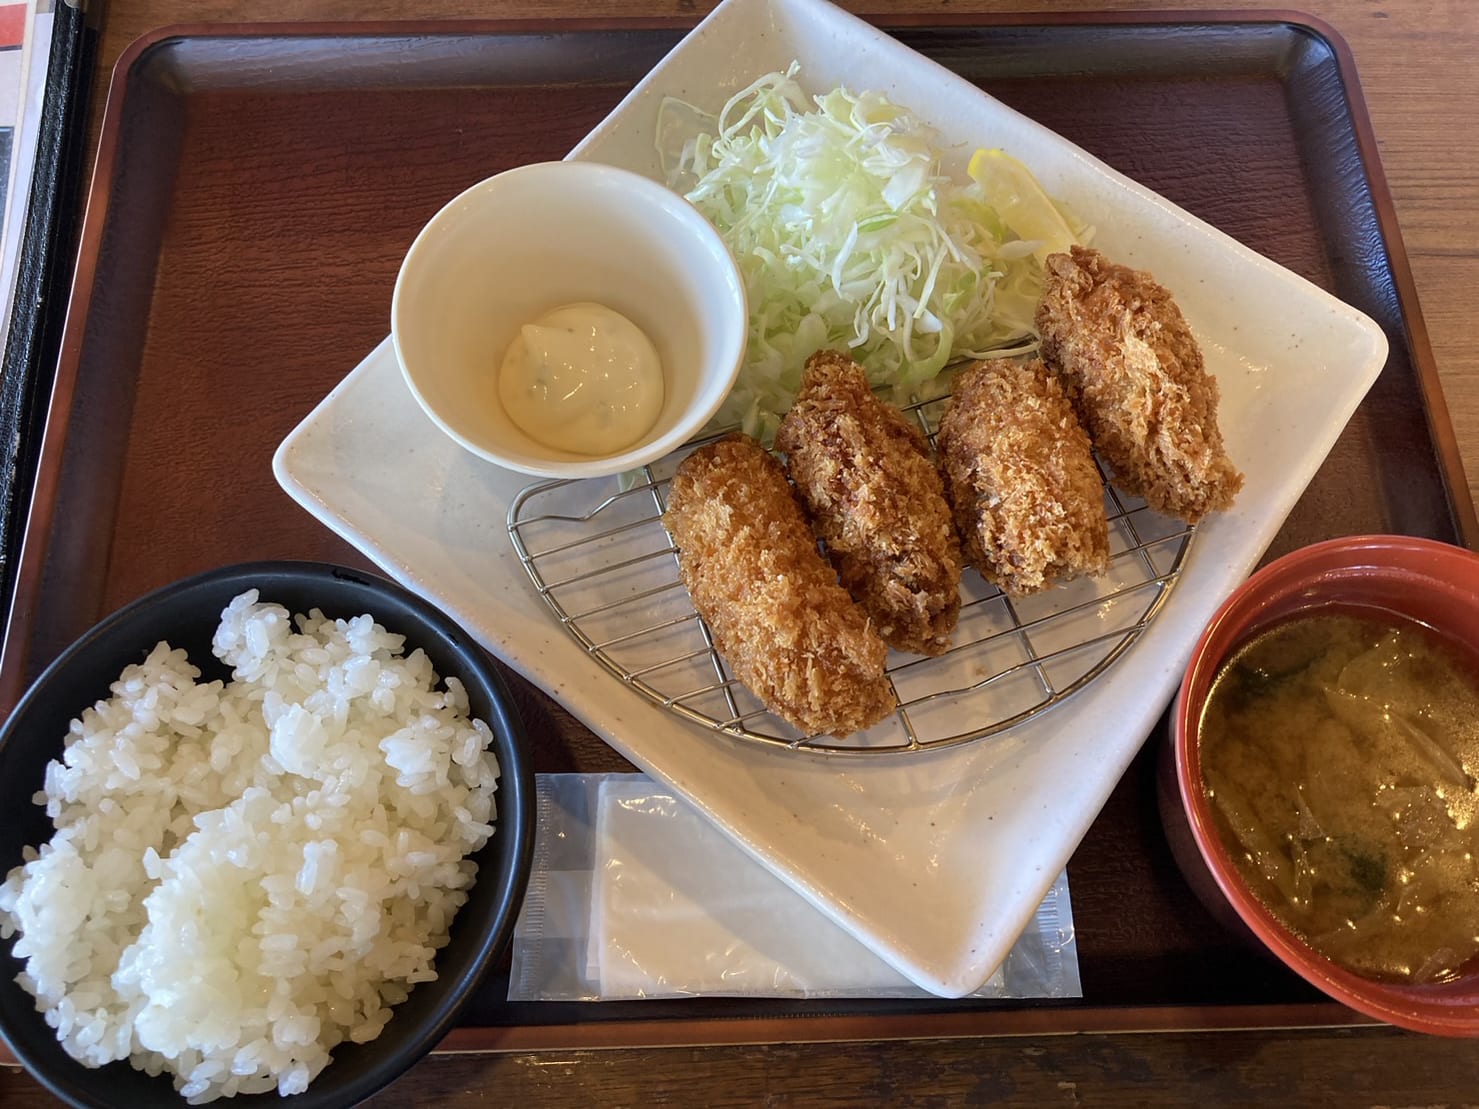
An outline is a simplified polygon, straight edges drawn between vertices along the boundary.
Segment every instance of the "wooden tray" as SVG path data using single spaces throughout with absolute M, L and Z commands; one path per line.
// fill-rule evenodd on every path
M 0 710 L 73 638 L 101 616 L 158 584 L 223 563 L 270 557 L 322 558 L 364 565 L 362 558 L 291 503 L 273 482 L 269 460 L 278 442 L 387 331 L 390 292 L 404 248 L 444 200 L 484 176 L 524 162 L 561 157 L 681 35 L 683 27 L 655 21 L 188 27 L 154 33 L 125 51 L 113 76 L 63 345 L 0 657 Z M 1340 533 L 1401 531 L 1474 546 L 1479 534 L 1348 51 L 1331 30 L 1289 17 L 1235 13 L 1187 22 L 1173 15 L 977 17 L 884 22 L 900 38 L 1183 206 L 1365 311 L 1385 328 L 1393 352 L 1385 371 L 1276 541 L 1269 556 Z M 1069 864 L 1085 998 L 1080 1002 L 790 1002 L 719 999 L 593 1005 L 503 1002 L 507 978 L 491 983 L 444 1049 L 483 1049 L 1363 1022 L 1219 928 L 1176 871 L 1156 814 L 1153 736 Z M 514 677 L 541 772 L 631 769 L 553 702 Z

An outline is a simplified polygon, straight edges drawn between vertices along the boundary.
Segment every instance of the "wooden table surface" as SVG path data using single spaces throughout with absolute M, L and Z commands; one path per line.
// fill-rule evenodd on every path
M 1479 1103 L 1479 1049 L 1468 1043 L 1420 1037 L 1384 1028 L 1330 1030 L 1033 1036 L 823 1044 L 434 1055 L 370 1103 L 378 1107 L 425 1105 L 800 1105 L 925 1103 L 1090 1104 L 1184 1104 L 1455 1105 Z M 1479 5 L 1470 0 L 1306 0 L 1301 9 L 1329 22 L 1353 49 L 1472 492 L 1479 497 L 1479 215 Z M 711 5 L 705 0 L 340 0 L 107 0 L 91 116 L 94 141 L 109 69 L 130 40 L 153 28 L 176 23 L 413 18 L 559 17 L 598 14 L 698 17 Z M 1249 10 L 1287 9 L 1290 4 L 1252 0 L 1233 5 L 1200 0 L 1171 3 L 1044 0 L 1022 5 L 961 0 L 876 0 L 846 5 L 859 12 L 1069 11 L 1243 8 Z M 43 1106 L 57 1103 L 21 1070 L 0 1067 L 0 1106 Z

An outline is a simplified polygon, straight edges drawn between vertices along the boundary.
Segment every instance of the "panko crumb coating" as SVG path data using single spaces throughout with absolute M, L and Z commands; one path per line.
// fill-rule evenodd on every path
M 1108 565 L 1108 526 L 1103 504 L 1103 488 L 1088 439 L 1060 383 L 1038 359 L 1023 363 L 1000 359 L 973 364 L 955 374 L 951 399 L 939 426 L 936 444 L 967 559 L 988 579 L 1013 596 L 1034 593 L 1062 580 L 1102 571 Z
M 895 649 L 929 655 L 946 652 L 960 612 L 961 552 L 941 479 L 922 432 L 895 407 L 874 396 L 862 367 L 841 352 L 823 350 L 808 359 L 797 399 L 779 426 L 775 446 L 786 454 L 789 475 L 845 587 L 870 616 L 884 641 Z
M 696 608 L 711 629 L 715 644 L 738 678 L 774 712 L 809 735 L 830 734 L 839 738 L 877 723 L 896 706 L 896 698 L 884 672 L 887 648 L 866 616 L 843 589 L 823 556 L 780 463 L 752 438 L 736 433 L 694 451 L 679 465 L 671 483 L 664 523 L 678 549 L 679 572 Z
M 1143 497 L 1150 507 L 1192 523 L 1231 504 L 1244 479 L 1227 457 L 1217 420 L 1218 385 L 1206 372 L 1200 349 L 1172 295 L 1149 274 L 1112 263 L 1097 251 L 1074 245 L 1070 253 L 1049 255 L 1044 292 L 1037 314 L 1044 358 L 1062 377 L 1093 442 L 1123 490 Z

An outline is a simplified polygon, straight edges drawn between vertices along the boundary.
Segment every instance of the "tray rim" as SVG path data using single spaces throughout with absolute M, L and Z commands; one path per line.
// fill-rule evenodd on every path
M 1087 1034 L 1240 1031 L 1246 1030 L 1384 1027 L 1383 1023 L 1332 1002 L 1197 1006 L 1085 1006 L 1060 1005 L 1026 1008 L 999 1006 L 967 1011 L 848 1015 L 805 1015 L 756 1018 L 640 1019 L 541 1025 L 454 1027 L 434 1050 L 437 1054 L 678 1047 L 743 1046 L 789 1043 L 812 1043 Z
M 693 26 L 701 12 L 692 17 L 642 16 L 443 20 L 179 23 L 147 31 L 124 49 L 112 67 L 65 323 L 34 487 L 30 491 L 13 595 L 8 598 L 0 687 L 0 711 L 8 711 L 19 695 L 17 645 L 25 645 L 37 614 L 29 603 L 39 585 L 56 504 L 57 483 L 109 208 L 112 181 L 120 155 L 119 129 L 134 69 L 154 48 L 180 39 L 454 36 L 563 32 L 682 31 Z M 802 1016 L 739 1020 L 634 1020 L 575 1025 L 471 1026 L 455 1029 L 438 1051 L 533 1050 L 538 1048 L 826 1040 L 1022 1034 L 1069 1031 L 1185 1030 L 1203 1028 L 1347 1026 L 1374 1023 L 1334 1002 L 1113 1007 L 1101 1005 L 1042 1008 L 992 1008 L 972 1012 Z M 1321 18 L 1297 11 L 1234 9 L 1192 12 L 1156 11 L 858 14 L 883 30 L 968 27 L 1079 26 L 1289 26 L 1319 38 L 1335 59 L 1397 295 L 1397 302 L 1456 536 L 1467 546 L 1479 549 L 1479 528 L 1398 223 L 1350 48 L 1339 32 Z M 630 1029 L 629 1037 L 591 1031 L 607 1027 Z M 680 1039 L 670 1034 L 676 1026 L 691 1029 Z

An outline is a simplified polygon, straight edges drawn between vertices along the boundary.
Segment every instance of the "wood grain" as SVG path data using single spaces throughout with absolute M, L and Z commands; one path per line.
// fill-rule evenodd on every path
M 1473 1104 L 1479 1095 L 1479 1054 L 1468 1044 L 1419 1037 L 1384 1029 L 989 1038 L 824 1044 L 433 1056 L 371 1103 L 375 1105 L 800 1105 L 921 1103 L 1092 1104 Z M 1473 121 L 1479 118 L 1479 7 L 1466 0 L 1309 0 L 1302 8 L 1332 24 L 1352 46 L 1473 494 L 1479 495 L 1479 324 L 1472 302 L 1479 283 L 1479 157 Z M 107 7 L 91 121 L 96 139 L 108 68 L 134 37 L 163 25 L 204 22 L 648 15 L 697 19 L 709 5 L 688 0 L 502 0 L 496 5 L 468 0 L 118 0 Z M 859 12 L 1011 11 L 1012 5 L 948 0 L 847 4 Z M 305 229 L 279 225 L 245 197 L 239 224 L 215 229 L 222 237 L 293 236 Z M 22 1071 L 0 1070 L 0 1104 L 30 1107 L 58 1104 Z M 321 288 L 262 290 L 264 299 L 306 328 Z M 1116 794 L 1102 820 L 1135 819 L 1145 801 L 1143 776 Z M 160 275 L 159 291 L 188 298 L 192 283 L 212 278 L 206 271 Z M 358 214 L 350 201 L 320 232 L 352 237 Z M 1103 0 L 1038 0 L 1036 10 L 1098 11 Z M 154 336 L 156 354 L 187 364 L 193 353 L 169 336 Z M 590 751 L 554 751 L 548 770 L 589 766 Z M 215 520 L 250 544 L 252 520 Z M 386 273 L 345 273 L 326 281 L 386 281 Z M 1099 923 L 1104 944 L 1112 950 L 1122 921 Z M 540 721 L 548 735 L 579 734 L 563 720 Z M 135 459 L 140 474 L 169 467 L 169 458 Z M 378 319 L 362 320 L 367 345 L 384 329 Z M 1209 0 L 1177 0 L 1179 9 L 1212 10 Z M 1148 12 L 1165 4 L 1127 2 L 1118 9 Z M 1238 5 L 1251 10 L 1282 9 L 1288 5 L 1253 1 Z M 230 397 L 223 397 L 216 421 L 232 419 Z M 559 714 L 537 698 L 530 711 Z M 212 324 L 230 329 L 242 322 L 221 318 Z M 414 227 L 416 212 L 393 215 Z M 1181 946 L 1191 952 L 1196 936 L 1184 935 Z M 1189 927 L 1214 927 L 1193 915 Z
M 1470 1046 L 1383 1029 L 1316 1030 L 1294 1036 L 1280 1031 L 1021 1037 L 858 1043 L 433 1056 L 366 1104 L 370 1109 L 419 1109 L 426 1106 L 531 1107 L 547 1106 L 660 1107 L 807 1109 L 862 1105 L 877 1107 L 987 1105 L 1035 1107 L 1222 1106 L 1473 1106 L 1479 1085 L 1479 1055 Z M 13 1069 L 0 1074 L 0 1101 L 9 1109 L 53 1109 L 58 1103 L 27 1074 Z

